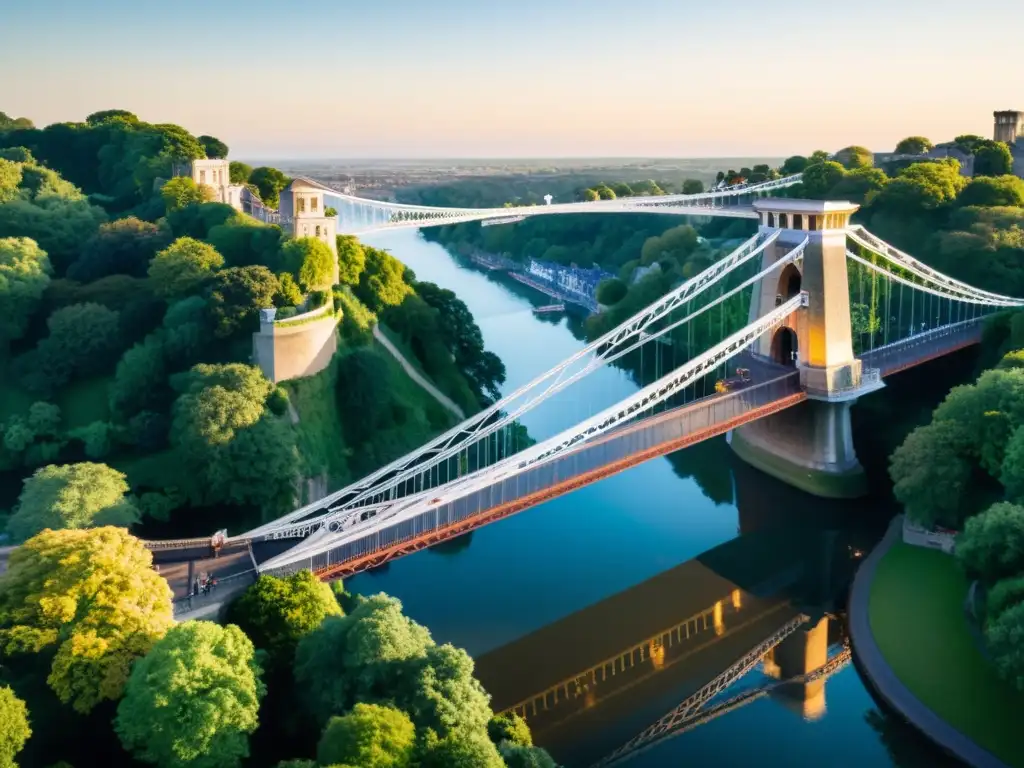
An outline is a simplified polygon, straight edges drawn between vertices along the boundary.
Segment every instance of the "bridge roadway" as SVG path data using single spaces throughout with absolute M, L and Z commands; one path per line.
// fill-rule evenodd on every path
M 656 457 L 664 455 L 804 401 L 795 372 L 785 373 L 781 367 L 750 361 L 755 384 L 737 392 L 710 396 L 626 425 L 551 462 L 431 510 L 416 518 L 369 534 L 365 538 L 310 557 L 277 572 L 289 572 L 308 567 L 326 579 L 346 577 L 402 556 L 450 539 Z M 295 545 L 294 538 L 274 541 L 235 541 L 216 558 L 203 540 L 188 542 L 188 546 L 167 546 L 154 541 L 155 562 L 173 587 L 177 611 L 185 614 L 204 604 L 221 603 L 227 592 L 252 581 L 259 565 Z M 861 353 L 865 367 L 879 368 L 884 377 L 980 342 L 982 322 L 970 321 L 925 332 L 912 338 Z M 217 578 L 219 594 L 185 600 L 195 576 L 204 572 Z
M 809 535 L 798 538 L 783 530 L 740 536 L 700 556 L 477 658 L 476 675 L 491 696 L 495 712 L 514 711 L 527 719 L 537 741 L 561 763 L 587 765 L 622 744 L 680 702 L 709 684 L 783 625 L 802 615 L 795 599 L 808 575 L 807 553 L 821 542 Z

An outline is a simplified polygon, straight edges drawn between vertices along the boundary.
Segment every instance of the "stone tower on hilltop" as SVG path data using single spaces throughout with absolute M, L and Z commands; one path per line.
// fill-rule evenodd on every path
M 994 140 L 1013 145 L 1019 138 L 1024 138 L 1024 112 L 1014 110 L 994 111 Z
M 336 231 L 337 217 L 325 215 L 324 189 L 321 185 L 301 177 L 297 177 L 280 192 L 279 214 L 282 228 L 297 238 L 313 237 L 325 243 L 335 256 L 332 285 L 338 282 L 338 273 Z

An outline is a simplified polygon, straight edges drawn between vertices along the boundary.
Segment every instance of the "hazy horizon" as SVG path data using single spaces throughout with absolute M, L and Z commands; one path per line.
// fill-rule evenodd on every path
M 887 152 L 906 135 L 923 134 L 938 142 L 962 133 L 992 134 L 992 111 L 1024 107 L 1024 68 L 1019 67 L 1019 29 L 1024 28 L 1024 5 L 1017 0 L 980 0 L 964 14 L 927 0 L 862 0 L 855 8 L 792 0 L 770 6 L 745 0 L 725 4 L 638 0 L 624 6 L 611 0 L 529 0 L 486 6 L 465 0 L 300 6 L 262 0 L 158 4 L 119 0 L 35 0 L 5 9 L 0 39 L 0 110 L 42 124 L 79 120 L 99 109 L 127 108 L 151 123 L 170 122 L 225 140 L 235 158 L 373 160 L 659 159 L 777 157 L 856 144 Z

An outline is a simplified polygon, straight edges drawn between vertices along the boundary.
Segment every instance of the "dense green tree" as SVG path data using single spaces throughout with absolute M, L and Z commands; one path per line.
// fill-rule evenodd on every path
M 205 621 L 188 621 L 172 627 L 133 668 L 114 722 L 116 732 L 125 748 L 139 759 L 164 768 L 228 768 L 239 765 L 249 754 L 248 737 L 257 727 L 259 702 L 265 691 L 252 643 L 238 627 L 231 625 L 224 627 Z
M 599 303 L 608 306 L 615 304 L 622 300 L 628 291 L 628 287 L 623 281 L 616 278 L 611 278 L 601 282 L 598 286 L 596 296 Z
M 989 588 L 986 600 L 986 613 L 988 620 L 996 619 L 1004 610 L 1024 602 L 1024 574 L 1020 575 L 1001 579 Z
M 25 147 L 7 147 L 0 150 L 0 159 L 6 160 L 15 163 L 20 163 L 33 165 L 37 164 L 30 150 Z
M 182 208 L 167 213 L 166 220 L 173 234 L 177 237 L 191 237 L 197 239 L 207 239 L 212 231 L 218 226 L 241 221 L 259 226 L 257 222 L 250 222 L 246 219 L 241 218 L 236 210 L 229 205 L 216 202 L 207 202 L 189 204 Z
M 868 149 L 862 146 L 853 145 L 840 150 L 835 155 L 834 159 L 842 165 L 848 170 L 853 170 L 858 168 L 871 167 L 874 162 L 873 153 Z
M 332 717 L 328 722 L 317 749 L 318 762 L 322 765 L 344 764 L 366 768 L 405 768 L 411 766 L 416 745 L 415 728 L 407 714 L 393 707 L 371 704 L 357 703 L 351 712 L 343 716 Z
M 136 277 L 145 277 L 151 260 L 157 252 L 169 245 L 169 233 L 158 225 L 130 216 L 100 225 L 98 233 L 84 245 L 81 255 L 68 269 L 67 276 L 72 279 L 87 282 L 115 274 L 124 274 Z
M 619 182 L 611 184 L 612 189 L 618 197 L 626 197 L 633 196 L 634 193 L 630 185 L 624 182 Z
M 321 581 L 307 569 L 287 577 L 262 576 L 229 606 L 228 620 L 242 628 L 258 649 L 267 651 L 274 663 L 291 663 L 297 645 L 303 637 L 320 626 L 327 616 L 341 616 L 342 612 L 329 585 Z
M 988 623 L 985 629 L 986 643 L 1000 676 L 1020 691 L 1024 691 L 1024 604 L 1018 604 L 1005 610 L 994 620 Z
M 76 375 L 87 376 L 97 373 L 111 365 L 123 347 L 118 313 L 96 303 L 69 305 L 53 312 L 47 320 L 49 335 L 38 344 L 36 349 L 18 362 L 23 371 L 22 382 L 30 389 L 45 393 L 58 389 Z
M 840 163 L 833 161 L 826 161 L 809 165 L 804 169 L 802 181 L 805 194 L 812 198 L 821 199 L 826 197 L 836 185 L 841 182 L 846 174 L 844 167 Z
M 276 168 L 263 166 L 253 169 L 249 177 L 249 183 L 255 186 L 263 203 L 273 208 L 277 207 L 279 203 L 279 194 L 290 182 L 289 178 Z
M 1002 357 L 996 367 L 997 370 L 1005 370 L 1024 369 L 1024 349 L 1010 351 Z
M 421 754 L 419 762 L 420 768 L 505 768 L 505 764 L 495 746 L 481 732 L 465 729 L 448 734 L 443 740 L 428 731 L 425 741 L 420 750 Z
M 350 235 L 338 235 L 336 239 L 338 256 L 339 276 L 339 282 L 348 285 L 357 285 L 366 264 L 366 255 L 358 239 Z
M 111 411 L 124 420 L 150 407 L 161 408 L 168 394 L 167 378 L 166 353 L 162 337 L 154 334 L 129 349 L 118 363 L 114 379 L 108 388 L 108 399 Z
M 808 165 L 823 163 L 830 159 L 830 154 L 823 150 L 815 150 L 808 159 Z
M 56 195 L 44 199 L 30 200 L 20 198 L 0 206 L 0 237 L 25 237 L 33 239 L 48 256 L 55 273 L 59 275 L 79 256 L 82 246 L 98 231 L 98 227 L 107 219 L 102 209 L 92 205 L 86 199 L 67 199 Z
M 368 440 L 376 432 L 393 425 L 393 410 L 388 398 L 381 397 L 381 392 L 388 392 L 393 385 L 391 365 L 371 349 L 358 349 L 338 360 L 338 379 L 345 384 L 338 391 L 338 405 L 346 435 L 354 445 Z
M 221 253 L 227 265 L 235 267 L 261 265 L 276 273 L 286 268 L 282 260 L 281 248 L 284 236 L 279 226 L 273 225 L 266 225 L 249 216 L 236 214 L 219 223 L 210 227 L 203 238 Z
M 358 701 L 386 700 L 393 697 L 398 678 L 406 670 L 398 663 L 424 656 L 432 643 L 428 630 L 404 615 L 400 601 L 379 593 L 368 598 L 345 617 L 327 617 L 318 628 L 301 639 L 296 650 L 295 678 L 309 710 L 320 722 L 326 722 L 331 715 L 345 713 Z
M 595 189 L 600 200 L 611 200 L 616 199 L 616 195 L 612 188 L 605 184 L 600 184 Z
M 507 768 L 559 768 L 552 757 L 542 748 L 506 743 L 499 745 L 499 752 Z
M 933 210 L 953 201 L 966 184 L 966 180 L 960 175 L 959 163 L 954 159 L 947 158 L 934 162 L 915 163 L 901 170 L 896 177 L 889 182 L 873 201 L 873 210 L 889 212 L 905 216 L 918 216 L 927 211 Z
M 22 166 L 15 162 L 4 158 L 0 158 L 0 204 L 8 203 L 19 197 L 21 184 L 23 176 Z
M 695 179 L 687 179 L 683 181 L 682 190 L 682 194 L 698 194 L 704 192 L 704 185 L 702 181 Z
M 974 173 L 978 176 L 1002 176 L 1012 173 L 1013 165 L 1013 156 L 1007 143 L 987 140 L 976 146 L 974 153 L 975 158 Z
M 213 272 L 223 266 L 223 258 L 212 246 L 189 237 L 180 237 L 154 257 L 148 272 L 155 293 L 167 299 L 181 298 L 194 292 L 212 277 Z
M 18 502 L 8 522 L 8 530 L 15 542 L 22 542 L 45 529 L 85 528 L 100 525 L 129 526 L 139 520 L 138 510 L 126 497 L 129 488 L 124 474 L 102 464 L 84 462 L 75 464 L 43 467 L 25 480 Z
M 235 438 L 237 431 L 255 424 L 262 416 L 264 408 L 263 401 L 251 399 L 243 393 L 228 389 L 220 385 L 214 385 L 194 393 L 183 393 L 175 403 L 171 435 L 172 441 L 181 448 L 197 468 L 202 468 L 211 457 L 209 453 L 210 449 L 226 444 Z
M 859 167 L 845 174 L 831 189 L 828 193 L 829 197 L 847 200 L 861 204 L 865 203 L 873 194 L 883 189 L 889 180 L 885 173 L 880 169 L 872 167 Z
M 600 199 L 599 193 L 594 188 L 586 188 L 581 190 L 579 194 L 581 201 L 586 202 L 593 202 Z
M 971 466 L 964 456 L 972 439 L 963 426 L 952 420 L 940 420 L 914 430 L 892 455 L 889 472 L 894 484 L 893 491 L 895 496 L 904 506 L 908 517 L 920 524 L 930 527 L 937 524 L 956 527 L 961 520 L 963 499 L 971 472 Z
M 399 305 L 412 290 L 404 279 L 405 266 L 386 251 L 370 247 L 365 245 L 363 249 L 366 256 L 365 268 L 360 277 L 359 283 L 354 289 L 357 297 L 372 311 L 379 313 L 384 307 Z
M 258 367 L 237 363 L 226 364 L 200 364 L 193 367 L 189 372 L 178 379 L 178 390 L 185 394 L 197 394 L 207 389 L 218 386 L 242 394 L 245 398 L 255 402 L 262 403 L 273 388 L 273 384 L 269 382 Z
M 1012 175 L 1002 176 L 980 176 L 971 180 L 959 195 L 957 199 L 957 204 L 963 206 L 984 206 L 988 207 L 999 206 L 1024 206 L 1024 180 Z
M 30 128 L 34 127 L 32 121 L 28 118 L 23 117 L 17 118 L 13 118 L 0 111 L 0 133 L 8 132 L 13 130 Z
M 279 285 L 277 293 L 273 296 L 273 306 L 278 307 L 293 307 L 301 304 L 304 298 L 301 290 L 291 273 L 287 272 L 281 272 L 277 277 Z
M 0 353 L 4 350 L 9 342 L 19 338 L 25 333 L 30 319 L 50 281 L 51 270 L 47 256 L 34 241 L 27 238 L 0 238 Z
M 29 723 L 28 711 L 24 702 L 16 696 L 13 690 L 7 686 L 0 686 L 0 768 L 16 768 L 17 764 L 14 760 L 32 733 Z
M 401 682 L 399 690 L 394 696 L 396 703 L 409 714 L 418 727 L 431 729 L 443 736 L 460 729 L 485 732 L 492 714 L 489 704 L 490 698 L 473 676 L 474 662 L 465 651 L 448 644 L 428 647 L 424 655 L 411 658 L 402 664 Z
M 664 232 L 661 236 L 649 238 L 644 244 L 641 253 L 641 263 L 645 266 L 668 259 L 672 259 L 681 264 L 696 250 L 699 244 L 697 231 L 690 225 L 679 225 Z
M 227 157 L 229 152 L 228 146 L 222 141 L 214 137 L 207 135 L 201 135 L 196 138 L 204 150 L 207 158 L 216 159 L 222 159 Z
M 84 452 L 87 458 L 95 460 L 105 458 L 110 452 L 113 446 L 114 430 L 109 423 L 101 421 L 96 421 L 70 431 L 68 437 L 79 440 L 82 444 Z
M 196 184 L 192 178 L 187 176 L 180 176 L 168 180 L 160 190 L 166 209 L 168 213 L 182 209 L 192 204 L 199 204 L 212 201 L 214 197 L 214 190 L 206 184 Z
M 342 315 L 341 322 L 339 328 L 342 339 L 350 345 L 357 346 L 370 343 L 372 336 L 372 329 L 377 321 L 376 316 L 350 292 L 346 290 L 337 290 L 334 294 L 335 302 Z
M 907 154 L 914 155 L 925 154 L 933 148 L 934 144 L 927 138 L 920 136 L 912 136 L 904 139 L 899 142 L 895 149 L 895 154 Z
M 132 662 L 145 654 L 173 623 L 170 586 L 152 568 L 152 554 L 123 528 L 106 527 L 83 530 L 43 531 L 12 551 L 0 596 L 0 646 L 5 654 L 55 651 L 48 683 L 60 699 L 81 713 L 90 712 L 100 701 L 120 699 Z
M 139 123 L 139 118 L 135 114 L 127 110 L 117 109 L 99 111 L 92 113 L 85 118 L 88 125 L 98 125 L 113 119 L 119 119 L 133 123 Z
M 494 715 L 487 724 L 488 737 L 497 745 L 506 742 L 516 745 L 533 746 L 532 736 L 529 727 L 524 719 L 517 714 L 513 713 L 505 715 Z
M 295 275 L 300 286 L 307 291 L 326 288 L 332 284 L 335 257 L 329 246 L 317 238 L 305 237 L 288 241 L 282 248 L 282 257 L 287 270 Z
M 229 162 L 229 175 L 231 184 L 245 184 L 249 182 L 253 171 L 252 167 L 244 162 L 236 161 Z
M 956 560 L 972 578 L 979 578 L 988 584 L 992 584 L 1001 579 L 1024 572 L 1024 507 L 1000 501 L 983 512 L 968 519 L 961 534 L 957 537 Z
M 273 307 L 275 299 L 281 288 L 278 278 L 264 266 L 248 266 L 224 269 L 214 275 L 210 284 L 209 309 L 215 335 L 219 338 L 228 338 L 244 331 L 255 331 L 258 327 L 258 314 L 260 309 Z

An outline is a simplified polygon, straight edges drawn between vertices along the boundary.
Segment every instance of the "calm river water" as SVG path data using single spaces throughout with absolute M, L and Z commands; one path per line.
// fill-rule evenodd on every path
M 666 628 L 722 597 L 714 591 L 724 578 L 743 590 L 745 601 L 758 592 L 753 585 L 779 571 L 778 563 L 802 562 L 800 584 L 786 592 L 788 603 L 806 613 L 831 613 L 830 640 L 840 639 L 846 588 L 859 553 L 871 548 L 891 513 L 881 486 L 878 499 L 836 504 L 802 494 L 735 461 L 722 437 L 632 469 L 479 530 L 452 543 L 405 558 L 351 580 L 348 587 L 363 593 L 383 591 L 401 598 L 409 615 L 429 627 L 436 640 L 464 647 L 477 659 L 481 679 L 497 688 L 555 684 L 589 666 L 606 645 L 627 647 L 652 634 L 648 627 Z M 689 764 L 725 766 L 887 766 L 936 765 L 940 759 L 901 726 L 882 715 L 851 664 L 827 680 L 823 700 L 810 709 L 782 696 L 768 696 L 636 756 L 628 765 L 640 767 Z M 582 347 L 563 319 L 538 318 L 530 307 L 549 302 L 522 286 L 462 265 L 440 245 L 424 241 L 415 231 L 401 231 L 365 238 L 370 244 L 388 249 L 424 279 L 454 291 L 469 307 L 482 330 L 486 346 L 503 359 L 509 376 L 503 391 L 510 392 Z M 643 729 L 724 669 L 760 638 L 750 634 L 733 654 L 698 653 L 687 663 L 651 667 L 654 672 L 547 729 L 535 730 L 537 741 L 569 767 L 588 765 Z M 532 412 L 523 420 L 533 435 L 548 436 L 637 388 L 627 373 L 611 368 L 595 372 L 578 385 L 574 405 Z M 758 668 L 736 683 L 736 692 L 767 679 Z M 769 554 L 775 563 L 762 574 L 753 572 Z

